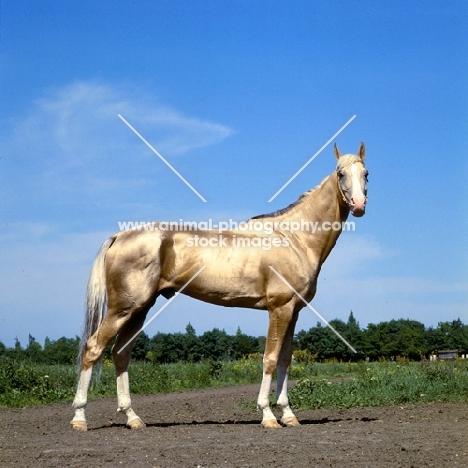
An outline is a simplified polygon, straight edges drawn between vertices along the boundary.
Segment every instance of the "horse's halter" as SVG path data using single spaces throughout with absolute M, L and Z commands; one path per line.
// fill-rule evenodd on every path
M 340 182 L 340 178 L 337 170 L 337 184 L 339 192 L 341 195 L 343 201 L 350 207 L 352 206 L 351 202 L 346 198 L 345 194 L 342 189 L 341 186 Z

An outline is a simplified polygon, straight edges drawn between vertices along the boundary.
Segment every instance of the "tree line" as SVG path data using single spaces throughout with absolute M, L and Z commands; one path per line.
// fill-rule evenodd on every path
M 354 353 L 330 328 L 319 323 L 307 331 L 301 330 L 295 335 L 293 349 L 305 351 L 320 361 L 330 359 L 347 361 L 354 360 L 404 357 L 414 360 L 420 360 L 439 350 L 448 349 L 457 349 L 464 353 L 468 353 L 468 325 L 464 325 L 459 319 L 448 322 L 441 322 L 435 327 L 427 327 L 415 320 L 400 319 L 368 325 L 365 329 L 361 329 L 351 311 L 347 322 L 337 319 L 330 321 L 330 325 L 359 352 Z M 155 363 L 196 362 L 206 359 L 217 360 L 235 360 L 251 354 L 263 353 L 265 345 L 265 337 L 255 337 L 244 334 L 239 328 L 234 336 L 216 328 L 201 335 L 197 335 L 192 325 L 188 324 L 184 333 L 157 333 L 151 338 L 144 332 L 140 333 L 133 347 L 132 358 L 138 360 L 147 360 Z M 80 342 L 79 337 L 71 338 L 62 337 L 54 342 L 47 337 L 42 347 L 33 336 L 29 335 L 28 345 L 23 348 L 18 339 L 13 347 L 9 348 L 0 342 L 0 357 L 17 360 L 25 360 L 45 364 L 71 364 L 75 362 Z M 104 353 L 104 359 L 111 359 L 111 344 Z
M 329 322 L 359 353 L 353 353 L 341 339 L 328 328 L 319 323 L 308 331 L 299 331 L 294 339 L 298 348 L 317 354 L 319 359 L 357 360 L 365 358 L 376 360 L 382 357 L 390 359 L 399 356 L 414 360 L 428 358 L 430 354 L 436 353 L 441 350 L 456 349 L 464 353 L 468 353 L 468 325 L 464 325 L 460 319 L 440 323 L 435 327 L 426 327 L 418 321 L 406 319 L 393 320 L 376 324 L 370 324 L 362 330 L 351 312 L 347 322 L 340 320 L 333 320 Z

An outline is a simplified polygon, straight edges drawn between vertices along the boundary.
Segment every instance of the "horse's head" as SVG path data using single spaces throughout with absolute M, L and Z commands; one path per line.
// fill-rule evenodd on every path
M 335 156 L 338 161 L 336 170 L 338 181 L 338 187 L 344 200 L 350 208 L 352 214 L 357 217 L 364 216 L 367 199 L 367 180 L 368 172 L 364 164 L 365 154 L 365 146 L 362 142 L 356 155 L 350 154 L 342 155 L 335 142 L 334 148 Z

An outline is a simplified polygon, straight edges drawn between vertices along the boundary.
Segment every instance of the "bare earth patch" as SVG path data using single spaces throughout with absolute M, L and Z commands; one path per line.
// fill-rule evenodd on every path
M 123 416 L 116 413 L 116 399 L 105 398 L 89 402 L 87 410 L 89 432 L 77 432 L 68 425 L 74 413 L 70 404 L 56 404 L 19 409 L 0 408 L 0 466 L 47 467 L 176 467 L 354 467 L 468 467 L 468 404 L 427 404 L 411 407 L 361 408 L 346 410 L 296 411 L 302 426 L 265 431 L 260 425 L 261 414 L 245 404 L 256 400 L 258 385 L 245 386 L 167 394 L 133 395 L 133 407 L 147 424 L 145 429 L 134 431 L 125 428 Z

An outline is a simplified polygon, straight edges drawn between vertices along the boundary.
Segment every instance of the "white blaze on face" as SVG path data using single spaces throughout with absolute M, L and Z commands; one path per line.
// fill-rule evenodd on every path
M 364 214 L 365 208 L 366 199 L 362 189 L 359 177 L 359 173 L 357 163 L 353 163 L 351 167 L 352 185 L 351 196 L 352 210 L 352 214 L 356 216 L 361 216 Z

